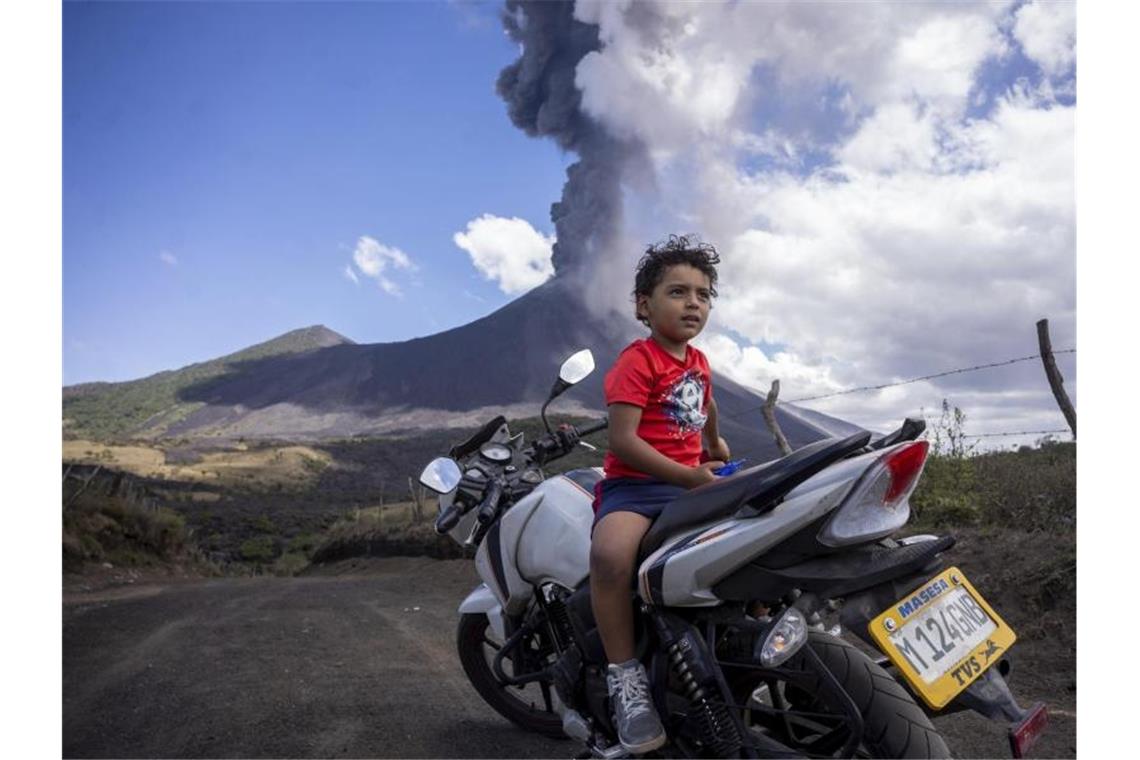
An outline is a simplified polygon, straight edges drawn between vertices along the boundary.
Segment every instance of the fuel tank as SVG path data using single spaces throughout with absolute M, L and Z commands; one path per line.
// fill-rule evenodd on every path
M 519 575 L 529 583 L 536 584 L 553 581 L 572 589 L 588 575 L 591 532 L 594 514 L 592 507 L 594 483 L 601 478 L 601 470 L 593 468 L 574 471 L 548 479 L 534 490 L 542 496 L 541 503 L 530 510 L 530 514 L 519 520 L 521 526 L 516 554 Z M 515 517 L 513 508 L 506 518 Z

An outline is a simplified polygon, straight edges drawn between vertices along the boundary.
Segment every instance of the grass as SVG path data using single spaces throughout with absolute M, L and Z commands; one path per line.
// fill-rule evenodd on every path
M 63 441 L 63 457 L 65 461 L 83 464 L 97 464 L 143 477 L 180 482 L 214 483 L 223 488 L 268 491 L 288 488 L 294 490 L 316 487 L 326 469 L 332 465 L 332 456 L 318 448 L 302 445 L 280 445 L 268 442 L 253 446 L 243 443 L 219 445 L 213 448 L 194 451 L 190 457 L 174 443 L 150 444 L 138 441 L 115 444 L 103 444 L 83 439 L 72 439 Z
M 933 454 L 929 459 L 918 487 L 910 499 L 915 527 L 936 528 L 950 526 L 968 526 L 1066 534 L 1075 532 L 1076 516 L 1076 443 L 1051 443 L 1038 448 L 958 457 Z
M 135 567 L 154 567 L 174 564 L 191 565 L 210 574 L 216 573 L 216 568 L 206 561 L 192 540 L 182 516 L 170 509 L 162 507 L 153 508 L 133 503 L 122 497 L 94 493 L 80 495 L 63 509 L 63 564 L 65 572 L 77 572 L 87 563 L 110 563 L 116 566 Z
M 311 562 L 318 563 L 337 561 L 355 556 L 429 556 L 439 558 L 462 557 L 464 552 L 450 537 L 436 535 L 434 528 L 434 518 L 437 512 L 436 500 L 428 499 L 420 519 L 416 519 L 413 502 L 406 502 L 355 510 L 333 524 L 319 539 L 311 554 Z

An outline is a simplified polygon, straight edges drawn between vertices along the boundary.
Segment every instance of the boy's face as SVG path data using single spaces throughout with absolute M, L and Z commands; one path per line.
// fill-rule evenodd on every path
M 711 289 L 708 276 L 693 266 L 686 264 L 678 264 L 668 268 L 650 296 L 639 295 L 637 307 L 639 315 L 647 318 L 652 329 L 664 337 L 677 342 L 688 342 L 700 333 L 707 319 L 711 304 Z

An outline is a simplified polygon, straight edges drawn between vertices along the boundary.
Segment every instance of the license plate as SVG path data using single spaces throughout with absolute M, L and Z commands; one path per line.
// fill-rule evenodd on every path
M 969 582 L 959 568 L 951 567 L 914 590 L 870 622 L 869 632 L 880 648 L 901 672 L 911 686 L 930 707 L 936 709 L 943 707 L 1000 658 L 1016 639 L 1016 635 Z

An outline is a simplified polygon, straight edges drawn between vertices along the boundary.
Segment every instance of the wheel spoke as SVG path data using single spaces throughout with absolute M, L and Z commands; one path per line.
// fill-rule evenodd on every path
M 482 643 L 488 646 L 497 651 L 501 649 L 501 645 L 491 640 L 484 636 L 482 639 Z
M 801 747 L 808 755 L 831 755 L 845 745 L 850 735 L 849 727 L 845 724 L 841 724 L 829 732 L 822 735 L 812 741 L 802 745 Z

